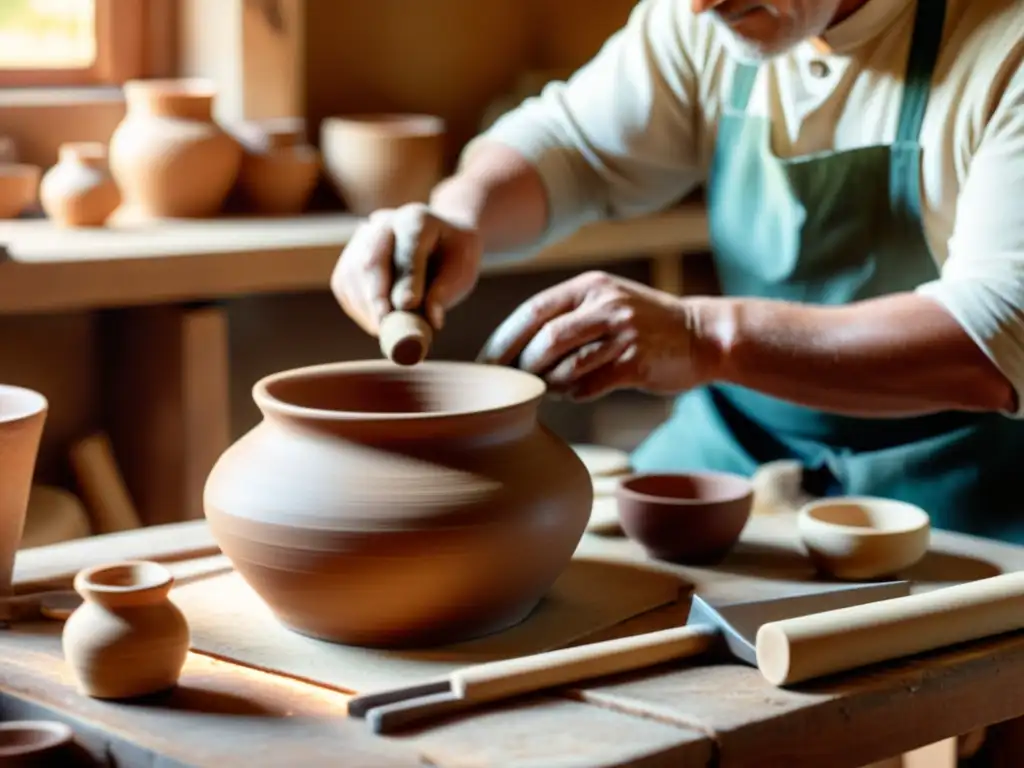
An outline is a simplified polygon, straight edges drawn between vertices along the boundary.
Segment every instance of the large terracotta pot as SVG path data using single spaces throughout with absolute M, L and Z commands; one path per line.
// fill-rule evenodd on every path
M 110 170 L 121 191 L 125 207 L 131 216 L 163 218 L 202 218 L 219 214 L 237 178 L 242 156 L 242 146 L 213 120 L 213 106 L 216 90 L 214 84 L 202 79 L 177 80 L 139 80 L 126 83 L 124 89 L 127 105 L 127 115 L 111 136 L 109 152 Z
M 541 379 L 511 368 L 452 362 L 430 362 L 406 369 L 384 361 L 334 363 L 275 374 L 256 383 L 253 396 L 265 419 L 226 451 L 213 468 L 205 489 L 205 512 L 214 536 L 238 571 L 286 626 L 305 635 L 347 644 L 384 647 L 425 646 L 462 640 L 509 628 L 528 616 L 569 562 L 588 522 L 593 488 L 586 468 L 570 447 L 538 422 L 537 410 L 545 388 Z

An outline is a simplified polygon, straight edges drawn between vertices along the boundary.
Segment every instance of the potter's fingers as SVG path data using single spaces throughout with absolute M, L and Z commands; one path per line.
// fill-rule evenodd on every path
M 503 365 L 511 364 L 519 355 L 523 349 L 544 325 L 560 315 L 573 310 L 583 298 L 573 280 L 555 286 L 539 293 L 516 308 L 511 315 L 502 322 L 487 341 L 477 358 L 479 362 Z
M 358 274 L 354 276 L 359 287 L 371 333 L 376 334 L 383 317 L 393 309 L 390 297 L 393 278 L 392 258 L 395 247 L 395 235 L 393 229 L 384 222 L 367 225 L 363 240 L 360 244 L 361 255 L 357 262 Z
M 452 230 L 445 234 L 441 241 L 441 256 L 431 269 L 432 277 L 429 283 L 424 303 L 426 318 L 439 331 L 444 323 L 446 311 L 465 299 L 477 283 L 481 252 L 480 241 L 475 235 L 458 230 Z
M 564 359 L 587 345 L 609 335 L 610 325 L 607 313 L 600 307 L 584 304 L 545 323 L 526 345 L 519 356 L 518 368 L 540 375 Z
M 357 230 L 342 252 L 330 279 L 331 290 L 347 314 L 369 334 L 377 332 L 370 295 L 379 295 L 381 278 L 378 265 L 382 262 L 378 252 L 387 248 L 383 234 L 367 224 Z M 387 307 L 381 307 L 381 317 L 390 307 L 389 302 Z M 384 266 L 388 265 L 390 261 L 385 261 Z M 385 276 L 384 283 L 390 279 Z
M 593 370 L 589 373 L 579 378 L 574 384 L 567 388 L 567 394 L 570 399 L 577 402 L 584 402 L 596 399 L 609 393 L 614 390 L 634 384 L 634 360 L 637 348 L 631 343 L 609 362 Z
M 592 373 L 614 362 L 621 357 L 631 342 L 623 336 L 613 336 L 587 344 L 561 361 L 543 376 L 551 389 L 560 392 L 571 392 L 578 386 Z
M 393 229 L 395 234 L 394 265 L 396 279 L 390 295 L 392 303 L 397 309 L 416 310 L 422 304 L 427 282 L 427 272 L 431 256 L 437 245 L 440 223 L 421 206 L 408 206 L 396 212 Z

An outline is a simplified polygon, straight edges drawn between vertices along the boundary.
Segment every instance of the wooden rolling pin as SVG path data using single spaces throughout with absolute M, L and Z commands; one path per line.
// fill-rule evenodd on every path
M 757 663 L 762 675 L 772 684 L 782 686 L 1014 631 L 1024 628 L 1024 572 L 1014 572 L 932 591 L 767 623 L 760 627 L 756 639 Z
M 433 330 L 430 324 L 418 314 L 405 311 L 392 311 L 385 316 L 381 322 L 378 335 L 381 350 L 385 357 L 398 365 L 409 366 L 418 364 L 426 357 L 432 341 Z

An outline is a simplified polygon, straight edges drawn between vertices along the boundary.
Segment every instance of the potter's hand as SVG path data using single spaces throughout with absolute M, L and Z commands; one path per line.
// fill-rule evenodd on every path
M 544 377 L 551 390 L 577 400 L 591 399 L 621 388 L 634 388 L 657 394 L 676 394 L 703 382 L 694 354 L 694 323 L 685 301 L 636 282 L 599 272 L 587 273 L 543 291 L 517 308 L 492 335 L 478 358 L 482 363 L 511 364 Z
M 419 310 L 437 331 L 443 325 L 445 312 L 465 298 L 477 283 L 482 249 L 478 234 L 473 230 L 460 227 L 442 218 L 424 204 L 409 204 L 396 209 L 381 210 L 374 213 L 358 229 L 342 252 L 331 278 L 331 289 L 344 310 L 368 333 L 376 335 L 382 317 L 392 310 Z M 431 276 L 427 286 L 428 266 Z

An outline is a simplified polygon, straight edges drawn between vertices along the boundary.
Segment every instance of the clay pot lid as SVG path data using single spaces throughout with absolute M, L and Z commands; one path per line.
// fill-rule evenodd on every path
M 543 379 L 530 373 L 509 367 L 468 362 L 428 361 L 408 368 L 383 360 L 351 361 L 310 366 L 272 374 L 258 381 L 253 388 L 253 398 L 264 413 L 319 421 L 388 422 L 417 422 L 496 413 L 539 402 L 547 389 Z
M 74 737 L 72 729 L 62 722 L 47 720 L 20 720 L 0 723 L 0 762 L 5 758 L 23 757 L 57 749 L 70 743 Z
M 35 416 L 48 408 L 48 401 L 44 395 L 28 388 L 11 385 L 0 384 L 0 424 L 10 423 Z
M 798 513 L 799 524 L 805 528 L 831 531 L 850 536 L 878 537 L 919 531 L 930 526 L 930 519 L 927 513 L 915 505 L 898 500 L 872 497 L 835 497 L 815 500 L 806 504 Z
M 409 113 L 358 113 L 325 117 L 321 125 L 325 131 L 361 132 L 394 135 L 439 135 L 445 132 L 446 124 L 443 118 L 434 115 Z

